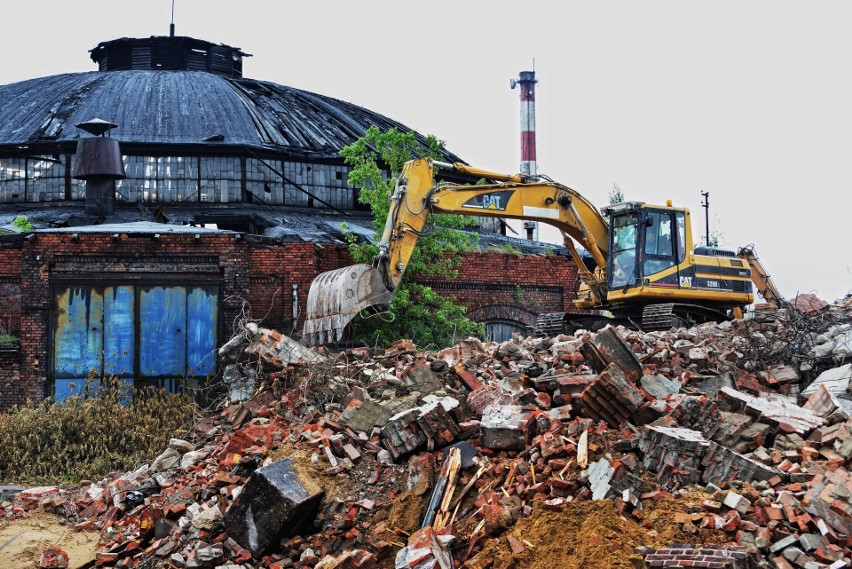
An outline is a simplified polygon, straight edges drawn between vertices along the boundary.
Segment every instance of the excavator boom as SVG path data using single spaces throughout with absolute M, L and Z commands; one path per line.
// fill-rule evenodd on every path
M 386 310 L 403 277 L 417 242 L 423 234 L 430 214 L 439 213 L 532 220 L 553 225 L 562 231 L 566 240 L 575 239 L 592 255 L 598 268 L 585 274 L 590 288 L 604 294 L 608 227 L 599 211 L 579 193 L 558 183 L 515 175 L 504 175 L 459 164 L 446 164 L 425 159 L 407 162 L 391 197 L 391 207 L 379 245 L 379 254 L 374 258 L 372 266 L 358 265 L 321 274 L 312 284 L 308 299 L 308 313 L 304 328 L 305 343 L 313 344 L 341 340 L 344 328 L 360 312 L 369 308 L 375 311 Z M 485 177 L 496 182 L 484 185 L 458 185 L 435 182 L 434 168 L 452 169 L 456 173 Z M 568 250 L 577 253 L 572 243 Z
M 433 213 L 530 220 L 552 225 L 562 232 L 566 248 L 577 266 L 582 282 L 574 307 L 605 309 L 615 319 L 632 323 L 638 319 L 646 330 L 727 318 L 754 300 L 750 278 L 767 301 L 779 307 L 787 304 L 751 247 L 742 248 L 734 259 L 734 252 L 693 247 L 688 209 L 630 201 L 603 208 L 607 218 L 577 191 L 544 177 L 500 174 L 460 164 L 448 164 L 420 158 L 406 163 L 392 193 L 389 212 L 373 263 L 352 266 L 319 275 L 310 288 L 304 334 L 305 343 L 314 344 L 341 341 L 345 327 L 361 312 L 386 312 L 399 286 L 419 238 L 428 232 L 427 223 Z M 483 185 L 461 185 L 435 181 L 435 171 L 441 169 L 490 182 Z M 587 266 L 574 242 L 585 248 L 594 260 L 593 266 Z
M 742 258 L 748 265 L 751 270 L 752 281 L 760 294 L 769 304 L 778 308 L 785 308 L 789 305 L 781 293 L 759 259 L 752 244 L 739 249 L 737 253 L 737 257 Z

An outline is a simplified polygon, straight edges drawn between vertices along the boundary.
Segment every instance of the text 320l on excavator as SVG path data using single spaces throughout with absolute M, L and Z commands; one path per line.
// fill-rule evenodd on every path
M 750 247 L 736 252 L 707 247 L 694 247 L 689 210 L 680 207 L 650 205 L 643 202 L 627 202 L 598 209 L 575 190 L 542 176 L 504 175 L 459 164 L 447 164 L 423 158 L 406 163 L 391 198 L 391 206 L 373 265 L 359 264 L 323 273 L 313 281 L 308 297 L 308 310 L 303 337 L 309 345 L 340 341 L 347 325 L 362 311 L 377 312 L 386 311 L 402 279 L 415 246 L 431 213 L 438 213 L 531 220 L 553 225 L 562 232 L 565 246 L 579 269 L 581 281 L 575 307 L 593 310 L 619 322 L 649 330 L 734 317 L 753 300 L 752 281 L 767 300 L 779 306 L 784 301 Z M 491 181 L 485 185 L 461 185 L 435 181 L 436 169 Z M 580 256 L 575 240 L 592 258 Z

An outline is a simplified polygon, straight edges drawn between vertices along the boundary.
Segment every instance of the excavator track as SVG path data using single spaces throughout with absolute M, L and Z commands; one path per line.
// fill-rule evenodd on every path
M 690 326 L 710 321 L 723 321 L 729 319 L 725 312 L 699 305 L 678 303 L 666 303 L 662 304 L 653 304 L 645 306 L 642 313 L 642 329 L 646 331 L 659 330 L 667 330 L 673 327 Z

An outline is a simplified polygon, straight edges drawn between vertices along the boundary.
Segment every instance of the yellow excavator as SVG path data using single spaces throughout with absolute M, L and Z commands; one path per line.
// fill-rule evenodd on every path
M 401 281 L 419 237 L 423 234 L 430 214 L 438 213 L 531 220 L 549 224 L 561 230 L 566 248 L 579 269 L 581 281 L 575 306 L 645 330 L 667 329 L 673 326 L 740 317 L 745 306 L 753 302 L 752 280 L 769 303 L 782 306 L 783 298 L 755 256 L 753 247 L 741 249 L 739 253 L 711 247 L 694 247 L 689 210 L 682 208 L 652 205 L 634 201 L 607 206 L 599 210 L 579 193 L 544 176 L 505 175 L 456 163 L 451 165 L 425 158 L 406 162 L 391 197 L 391 208 L 372 265 L 358 264 L 320 274 L 310 288 L 302 341 L 309 345 L 339 342 L 347 326 L 357 314 L 386 312 Z M 484 185 L 462 185 L 436 181 L 436 173 L 443 170 L 472 179 L 483 178 L 492 182 Z M 583 257 L 575 244 L 576 240 L 591 257 Z

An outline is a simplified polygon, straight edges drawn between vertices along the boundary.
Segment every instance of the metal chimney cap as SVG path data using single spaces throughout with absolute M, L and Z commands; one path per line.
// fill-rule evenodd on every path
M 118 126 L 117 124 L 97 118 L 95 118 L 76 124 L 76 127 L 85 131 L 95 136 L 101 136 L 108 131 Z

